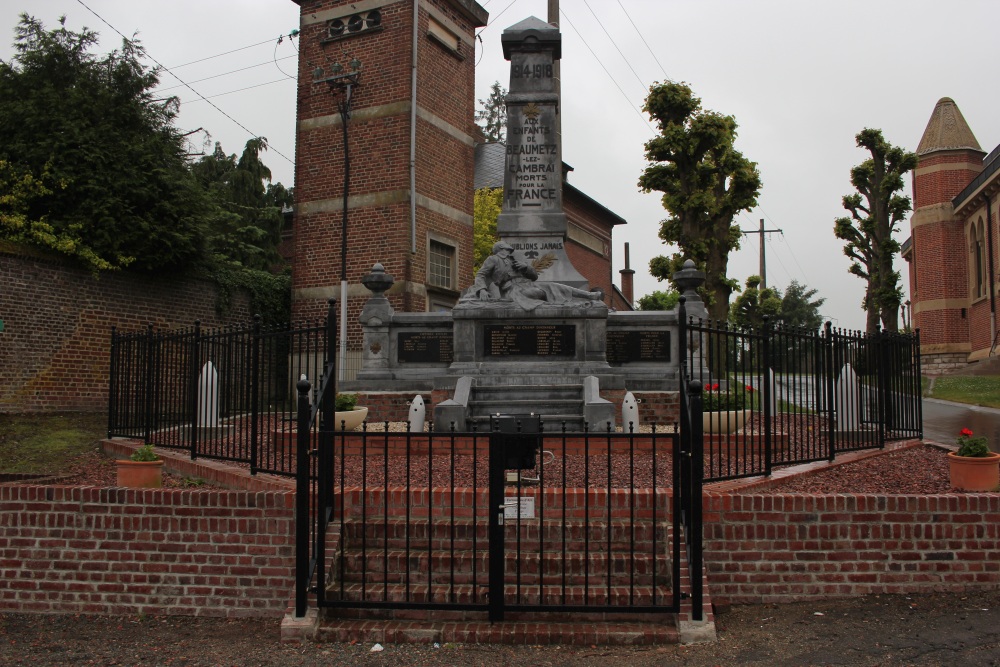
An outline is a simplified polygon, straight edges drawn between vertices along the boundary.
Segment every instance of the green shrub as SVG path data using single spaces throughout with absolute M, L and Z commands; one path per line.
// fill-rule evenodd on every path
M 135 450 L 130 457 L 130 460 L 140 462 L 147 462 L 156 461 L 160 458 L 154 451 L 152 445 L 146 444 Z
M 358 396 L 357 394 L 349 393 L 337 393 L 335 401 L 335 410 L 338 412 L 343 412 L 355 410 L 357 404 Z

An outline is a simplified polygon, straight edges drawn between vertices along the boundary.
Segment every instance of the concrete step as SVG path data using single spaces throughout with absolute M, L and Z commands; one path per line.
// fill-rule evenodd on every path
M 653 620 L 642 621 L 608 620 L 589 620 L 579 615 L 573 620 L 524 620 L 523 614 L 507 613 L 508 621 L 489 623 L 482 612 L 458 612 L 448 621 L 449 613 L 437 610 L 424 612 L 400 611 L 403 620 L 370 620 L 329 617 L 330 610 L 325 610 L 329 615 L 320 621 L 316 636 L 317 642 L 358 642 L 366 644 L 418 643 L 443 645 L 448 643 L 528 645 L 615 646 L 675 644 L 680 642 L 674 614 L 660 614 Z
M 568 384 L 566 385 L 521 385 L 499 386 L 477 386 L 472 388 L 472 392 L 476 399 L 485 401 L 509 399 L 513 396 L 522 396 L 543 394 L 553 399 L 568 399 L 583 400 L 583 384 Z
M 648 586 L 638 586 L 594 584 L 588 586 L 551 584 L 535 585 L 504 583 L 504 598 L 509 604 L 532 605 L 585 606 L 611 607 L 620 609 L 635 606 L 663 605 L 669 604 L 672 591 L 668 585 Z M 397 583 L 386 584 L 353 582 L 340 585 L 335 583 L 327 588 L 327 598 L 335 601 L 356 602 L 375 602 L 425 604 L 485 604 L 487 600 L 487 583 L 484 579 L 476 587 L 468 583 L 455 584 Z

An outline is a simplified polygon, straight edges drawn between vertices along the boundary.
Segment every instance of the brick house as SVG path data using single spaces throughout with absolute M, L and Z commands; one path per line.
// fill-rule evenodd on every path
M 913 214 L 911 218 L 911 237 L 903 245 L 902 254 L 908 265 L 910 284 L 910 303 L 913 327 L 920 329 L 922 362 L 926 372 L 940 372 L 988 357 L 997 334 L 996 315 L 997 277 L 997 193 L 1000 188 L 1000 145 L 986 156 L 954 101 L 943 97 L 937 104 L 917 148 L 918 164 L 913 177 Z
M 450 307 L 473 276 L 473 212 L 475 148 L 481 136 L 475 124 L 475 30 L 485 25 L 489 14 L 474 0 L 360 0 L 292 0 L 300 6 L 300 32 L 295 181 L 296 198 L 291 247 L 293 259 L 292 315 L 295 322 L 324 316 L 329 298 L 340 296 L 344 177 L 343 128 L 339 106 L 345 96 L 344 79 L 333 73 L 335 62 L 350 74 L 352 60 L 360 62 L 358 84 L 351 87 L 351 109 L 347 129 L 350 165 L 346 258 L 348 349 L 360 350 L 361 332 L 357 317 L 370 294 L 359 281 L 379 261 L 396 280 L 388 295 L 395 311 L 418 312 Z M 631 300 L 612 287 L 610 253 L 612 227 L 625 221 L 571 186 L 566 186 L 567 209 L 575 209 L 568 248 L 572 262 L 594 285 L 604 288 L 610 306 L 624 309 Z M 622 272 L 628 294 L 632 271 Z

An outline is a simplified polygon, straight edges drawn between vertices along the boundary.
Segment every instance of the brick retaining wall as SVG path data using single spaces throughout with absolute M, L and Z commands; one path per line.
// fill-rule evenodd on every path
M 824 496 L 707 494 L 705 501 L 705 564 L 714 599 L 737 603 L 768 603 L 885 593 L 956 592 L 974 589 L 1000 590 L 1000 494 L 965 494 L 918 496 L 882 496 L 843 494 Z
M 107 409 L 111 326 L 116 326 L 121 330 L 143 330 L 150 321 L 157 327 L 168 330 L 191 325 L 200 318 L 204 327 L 249 321 L 248 299 L 241 293 L 233 295 L 233 309 L 223 317 L 216 312 L 216 288 L 213 283 L 182 277 L 138 275 L 126 272 L 105 272 L 96 277 L 86 271 L 56 260 L 18 255 L 0 247 L 0 320 L 5 321 L 0 336 L 0 412 L 99 411 Z
M 58 613 L 187 615 L 233 617 L 282 617 L 294 588 L 294 493 L 163 489 L 149 490 L 59 486 L 0 486 L 0 611 Z

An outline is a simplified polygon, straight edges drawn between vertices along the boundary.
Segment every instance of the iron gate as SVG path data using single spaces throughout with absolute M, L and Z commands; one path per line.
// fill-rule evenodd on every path
M 506 611 L 673 612 L 679 610 L 681 545 L 680 513 L 681 467 L 675 464 L 679 441 L 677 433 L 551 433 L 535 418 L 512 417 L 484 433 L 336 433 L 317 430 L 316 493 L 300 496 L 318 501 L 312 509 L 316 537 L 309 576 L 319 606 L 339 608 L 425 609 L 485 612 L 491 621 L 502 620 Z

